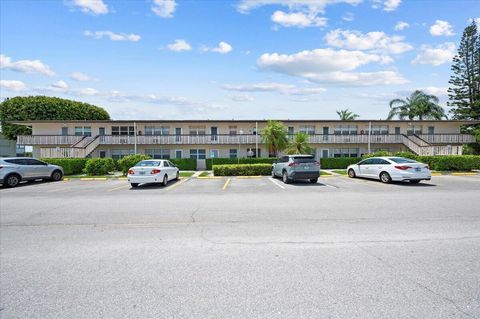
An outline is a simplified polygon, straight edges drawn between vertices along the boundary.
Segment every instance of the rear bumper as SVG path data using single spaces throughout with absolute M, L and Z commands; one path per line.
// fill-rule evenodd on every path
M 157 175 L 137 176 L 127 176 L 127 179 L 129 183 L 136 183 L 140 184 L 145 183 L 159 183 L 163 181 L 163 176 L 158 174 Z
M 312 171 L 310 172 L 292 172 L 290 178 L 295 179 L 310 179 L 319 178 L 320 176 L 320 172 L 318 171 Z
M 393 176 L 392 175 L 392 180 L 395 181 L 401 181 L 420 180 L 431 180 L 431 174 L 401 174 Z

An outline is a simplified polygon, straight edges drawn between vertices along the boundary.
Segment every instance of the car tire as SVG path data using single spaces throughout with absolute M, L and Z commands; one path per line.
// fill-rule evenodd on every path
M 354 170 L 353 169 L 349 169 L 348 172 L 348 176 L 351 178 L 356 178 L 356 174 Z
M 131 183 L 131 187 L 135 188 L 139 186 L 139 183 Z
M 318 178 L 312 178 L 314 179 L 310 179 L 310 183 L 314 184 L 318 182 Z
M 291 183 L 291 179 L 288 176 L 288 174 L 285 170 L 282 174 L 282 179 L 285 184 L 287 184 Z
M 50 179 L 55 182 L 62 180 L 63 176 L 62 172 L 59 170 L 54 170 L 56 171 L 52 172 L 51 177 Z
M 271 176 L 272 178 L 276 178 L 276 176 L 274 171 L 272 168 Z
M 165 173 L 162 183 L 163 186 L 167 186 L 168 182 L 168 177 Z
M 179 176 L 180 178 L 179 174 L 180 175 L 178 170 L 176 174 L 175 180 L 179 180 Z
M 21 180 L 21 177 L 17 174 L 11 174 L 7 176 L 4 181 L 4 186 L 10 188 L 17 187 Z
M 386 172 L 381 172 L 379 176 L 381 182 L 386 184 L 391 183 L 392 180 L 390 174 Z
M 410 180 L 409 182 L 412 184 L 416 184 L 420 183 L 420 180 Z

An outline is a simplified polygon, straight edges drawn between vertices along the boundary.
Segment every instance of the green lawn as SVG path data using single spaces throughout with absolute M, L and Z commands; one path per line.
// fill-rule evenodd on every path
M 326 171 L 321 170 L 320 172 L 320 176 L 331 176 L 332 174 Z
M 346 170 L 342 170 L 338 169 L 340 170 L 332 170 L 332 172 L 342 175 L 347 175 L 347 171 Z
M 190 177 L 194 175 L 194 172 L 186 171 L 180 171 L 180 177 Z
M 204 171 L 198 176 L 201 177 L 206 177 L 210 176 L 210 172 L 206 171 Z

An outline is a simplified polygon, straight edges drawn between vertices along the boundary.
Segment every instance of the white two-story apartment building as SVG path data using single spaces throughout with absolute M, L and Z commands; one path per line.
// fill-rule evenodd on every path
M 218 158 L 256 157 L 266 157 L 271 155 L 262 140 L 261 131 L 267 124 L 267 120 L 137 120 L 112 120 L 108 121 L 25 121 L 12 123 L 32 127 L 32 135 L 18 136 L 17 144 L 33 146 L 34 157 L 110 157 L 117 159 L 129 154 L 147 154 L 155 158 L 194 158 L 200 160 L 212 157 Z M 473 122 L 452 120 L 432 121 L 386 120 L 359 120 L 351 121 L 329 120 L 282 120 L 290 137 L 297 132 L 306 132 L 310 137 L 310 144 L 314 148 L 316 158 L 329 157 L 358 157 L 365 153 L 381 150 L 395 151 L 410 151 L 422 155 L 439 155 L 462 154 L 462 144 L 475 142 L 473 135 L 460 134 L 462 125 L 473 124 Z

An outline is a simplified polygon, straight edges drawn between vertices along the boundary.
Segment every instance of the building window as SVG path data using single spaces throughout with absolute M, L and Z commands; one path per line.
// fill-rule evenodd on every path
M 303 125 L 305 126 L 300 126 L 299 132 L 311 135 L 314 135 L 315 133 L 315 126 L 311 125 Z
M 145 126 L 145 135 L 169 135 L 170 133 L 170 127 L 168 126 Z
M 389 126 L 387 125 L 372 125 L 371 127 L 372 131 L 371 134 L 374 135 L 388 135 L 389 133 Z M 365 133 L 366 134 L 368 134 L 369 130 L 369 126 L 366 126 Z
M 236 149 L 230 149 L 229 152 L 229 158 L 238 158 L 238 150 Z
M 229 126 L 229 135 L 237 135 L 237 126 Z
M 206 133 L 206 127 L 204 126 L 190 126 L 189 129 L 189 134 L 192 135 L 205 135 Z
M 183 153 L 182 150 L 175 150 L 175 158 L 180 159 L 183 157 Z
M 342 157 L 359 157 L 359 149 L 357 148 L 336 148 L 338 149 L 333 149 L 333 157 L 337 158 Z
M 422 133 L 422 126 L 414 125 L 412 125 L 407 128 L 407 135 L 421 135 Z
M 356 135 L 358 131 L 358 129 L 357 125 L 341 125 L 334 127 L 334 134 L 337 135 Z
M 76 127 L 75 128 L 75 135 L 78 136 L 91 136 L 91 127 L 89 126 L 78 126 Z
M 210 150 L 210 157 L 213 158 L 218 158 L 219 156 L 219 150 L 215 149 L 211 149 L 213 150 Z
M 146 155 L 148 155 L 154 159 L 170 159 L 170 150 L 168 149 L 146 149 L 145 152 Z
M 112 126 L 112 135 L 123 135 L 121 136 L 131 135 L 131 136 L 135 135 L 135 130 L 134 126 Z
M 113 150 L 111 151 L 112 157 L 113 159 L 117 160 L 122 158 L 128 155 L 130 155 L 134 154 L 134 150 Z
M 190 149 L 190 158 L 195 159 L 206 159 L 206 150 L 204 149 Z

